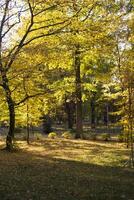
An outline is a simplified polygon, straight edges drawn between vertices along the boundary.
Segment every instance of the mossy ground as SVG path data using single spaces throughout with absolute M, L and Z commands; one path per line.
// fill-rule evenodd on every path
M 134 194 L 134 170 L 123 168 L 122 165 L 128 158 L 128 151 L 126 149 L 124 144 L 112 142 L 97 142 L 77 140 L 55 139 L 41 139 L 41 140 L 33 142 L 28 146 L 26 142 L 20 141 L 18 144 L 20 148 L 17 152 L 11 153 L 4 151 L 0 151 L 0 200 L 91 200 L 118 200 L 122 199 L 127 200 L 133 200 Z M 1 150 L 4 145 L 3 141 L 0 142 Z

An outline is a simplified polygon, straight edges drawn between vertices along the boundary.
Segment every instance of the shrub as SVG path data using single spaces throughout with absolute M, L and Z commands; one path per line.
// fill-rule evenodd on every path
M 105 141 L 109 141 L 111 137 L 109 133 L 105 133 L 101 135 L 101 138 Z
M 62 135 L 63 138 L 67 139 L 71 139 L 72 137 L 71 133 L 69 132 L 64 132 Z
M 123 135 L 122 133 L 117 136 L 118 137 L 118 141 L 121 142 L 123 142 L 125 139 L 124 133 Z
M 97 138 L 97 134 L 95 133 L 90 133 L 90 139 L 92 140 L 96 140 Z
M 35 134 L 35 139 L 37 140 L 41 140 L 42 135 L 38 133 Z
M 58 135 L 54 132 L 52 132 L 48 134 L 48 138 L 53 139 L 55 139 L 57 136 Z

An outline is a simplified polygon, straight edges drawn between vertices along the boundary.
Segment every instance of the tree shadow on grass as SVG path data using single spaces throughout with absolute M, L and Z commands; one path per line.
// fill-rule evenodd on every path
M 98 156 L 102 158 L 102 160 L 106 158 L 107 161 L 112 165 L 114 164 L 115 166 L 125 162 L 124 157 L 127 158 L 129 153 L 129 150 L 127 150 L 120 144 L 116 143 L 116 144 L 104 142 L 98 142 L 78 140 L 63 140 L 59 139 L 55 140 L 46 140 L 48 139 L 41 141 L 30 144 L 34 147 L 43 147 L 45 152 L 49 152 L 49 154 L 59 156 L 57 157 L 62 157 L 62 155 L 63 153 L 63 157 L 72 157 L 72 158 L 76 157 L 80 159 L 80 160 L 84 158 L 85 159 L 90 162 L 91 156 L 93 159 Z M 115 163 L 113 163 L 113 159 L 114 161 Z M 117 160 L 118 163 L 116 163 Z
M 55 158 L 50 155 L 43 155 L 37 152 L 21 151 L 17 153 L 7 153 L 1 151 L 0 154 L 0 199 L 3 200 L 69 200 L 118 200 L 123 199 L 128 200 L 132 200 L 134 194 L 133 190 L 134 184 L 133 177 L 134 179 L 134 171 L 127 171 L 121 168 L 116 168 L 112 167 L 89 164 L 72 160 L 63 159 L 59 158 Z
M 31 145 L 36 146 L 42 146 L 46 149 L 52 150 L 59 149 L 68 149 L 72 148 L 73 149 L 77 148 L 78 149 L 89 150 L 89 148 L 94 147 L 92 148 L 97 147 L 95 148 L 99 147 L 99 149 L 102 145 L 103 148 L 109 149 L 109 146 L 107 145 L 111 144 L 111 142 L 109 143 L 110 142 L 96 141 L 91 141 L 81 140 L 77 140 L 61 139 L 57 138 L 59 139 L 47 139 L 41 140 L 37 142 L 33 143 L 31 143 Z

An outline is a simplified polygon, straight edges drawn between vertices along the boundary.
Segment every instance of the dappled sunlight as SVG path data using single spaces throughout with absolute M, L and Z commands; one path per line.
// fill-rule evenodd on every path
M 86 163 L 90 163 L 99 165 L 110 166 L 121 166 L 123 161 L 128 159 L 128 150 L 126 150 L 124 144 L 119 143 L 105 142 L 90 141 L 62 139 L 41 139 L 43 140 L 35 141 L 31 142 L 29 146 L 27 143 L 23 141 L 18 141 L 17 144 L 20 148 L 22 150 L 26 153 L 30 153 L 35 155 L 34 156 L 39 159 L 46 159 L 46 157 L 50 157 L 51 158 L 69 160 L 76 161 L 80 161 Z

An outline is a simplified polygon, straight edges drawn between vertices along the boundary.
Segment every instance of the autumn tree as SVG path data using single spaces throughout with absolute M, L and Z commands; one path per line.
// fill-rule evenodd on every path
M 70 23 L 70 17 L 63 17 L 63 5 L 64 1 L 48 1 L 47 3 L 43 1 L 37 1 L 39 0 L 31 1 L 30 0 L 19 2 L 21 1 L 9 0 L 2 0 L 0 4 L 0 12 L 1 10 L 0 19 L 0 62 L 1 82 L 1 86 L 3 89 L 8 107 L 9 113 L 9 130 L 6 141 L 6 150 L 10 150 L 14 147 L 12 142 L 14 137 L 15 121 L 15 107 L 29 98 L 31 98 L 27 95 L 19 102 L 15 102 L 12 93 L 8 76 L 8 73 L 11 72 L 12 68 L 17 57 L 24 47 L 28 45 L 33 41 L 37 39 L 52 35 L 58 33 L 65 27 Z M 22 27 L 22 34 L 18 36 L 17 31 Z M 35 94 L 30 96 L 34 96 Z

